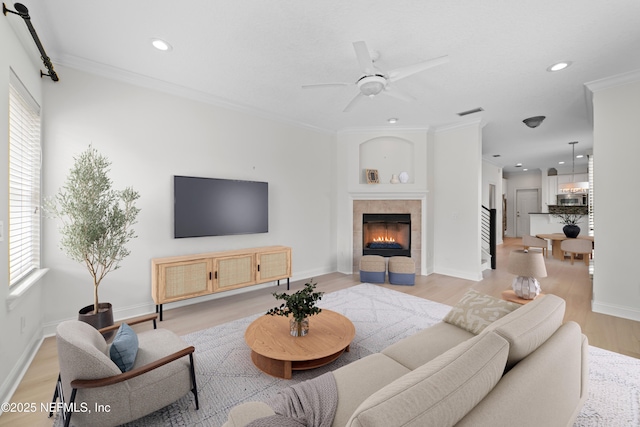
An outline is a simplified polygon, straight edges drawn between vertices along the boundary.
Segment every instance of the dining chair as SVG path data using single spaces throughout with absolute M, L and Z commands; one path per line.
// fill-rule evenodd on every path
M 570 254 L 571 264 L 573 264 L 575 255 L 578 254 L 582 254 L 584 259 L 585 265 L 589 266 L 589 260 L 591 256 L 592 252 L 592 241 L 585 239 L 572 238 L 561 241 L 561 247 L 562 251 Z
M 543 257 L 547 257 L 548 253 L 548 244 L 547 240 L 529 235 L 523 235 L 522 239 L 524 248 L 528 250 L 531 247 L 537 248 L 541 248 L 543 253 Z

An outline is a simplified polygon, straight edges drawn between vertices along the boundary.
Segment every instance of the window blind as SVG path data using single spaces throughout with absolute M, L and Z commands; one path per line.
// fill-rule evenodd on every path
M 40 131 L 40 108 L 16 75 L 12 72 L 10 77 L 9 100 L 9 286 L 14 285 L 40 267 L 40 227 L 41 219 L 40 180 L 41 158 Z
M 594 236 L 594 220 L 593 216 L 594 200 L 594 190 L 593 169 L 594 159 L 593 154 L 588 156 L 588 168 L 589 190 L 588 217 L 589 235 Z

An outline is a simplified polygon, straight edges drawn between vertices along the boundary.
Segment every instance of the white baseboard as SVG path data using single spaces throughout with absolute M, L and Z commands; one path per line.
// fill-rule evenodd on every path
M 640 310 L 635 307 L 623 306 L 604 302 L 600 302 L 592 301 L 592 311 L 597 313 L 604 314 L 636 321 L 640 321 Z
M 182 307 L 206 301 L 222 298 L 255 290 L 276 286 L 276 281 L 272 281 L 261 284 L 237 289 L 185 300 L 174 302 L 164 306 L 164 309 Z M 156 312 L 154 303 L 150 298 L 149 302 L 125 307 L 113 307 L 114 321 L 131 318 Z M 290 279 L 291 282 L 309 279 L 333 272 L 322 269 L 316 269 L 295 273 Z M 65 318 L 43 323 L 42 328 L 44 337 L 54 336 L 57 325 L 63 321 L 68 320 L 72 320 L 75 318 Z M 286 278 L 280 281 L 281 285 L 286 283 Z
M 475 281 L 479 281 L 483 279 L 481 271 L 475 273 L 453 269 L 445 268 L 437 268 L 433 270 L 435 273 L 450 276 L 467 280 Z
M 40 347 L 44 338 L 41 328 L 34 335 L 17 361 L 7 377 L 0 386 L 0 402 L 10 402 L 11 398 L 15 392 Z M 0 415 L 2 414 L 2 410 L 0 408 Z

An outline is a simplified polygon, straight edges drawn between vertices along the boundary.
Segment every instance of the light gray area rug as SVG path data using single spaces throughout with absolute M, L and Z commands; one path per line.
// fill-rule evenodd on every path
M 247 326 L 262 313 L 184 336 L 185 341 L 196 347 L 196 368 L 201 410 L 195 411 L 192 393 L 173 404 L 135 422 L 130 426 L 220 426 L 226 421 L 228 410 L 245 401 L 266 400 L 282 388 L 319 375 L 381 350 L 392 343 L 440 321 L 451 307 L 370 284 L 362 284 L 353 287 L 324 295 L 320 306 L 344 314 L 355 324 L 356 334 L 349 353 L 345 353 L 337 360 L 327 366 L 308 371 L 294 372 L 292 381 L 270 377 L 259 370 L 251 362 L 249 349 L 244 341 L 244 332 Z M 575 426 L 640 426 L 640 360 L 624 356 L 590 346 L 590 396 L 576 422 Z

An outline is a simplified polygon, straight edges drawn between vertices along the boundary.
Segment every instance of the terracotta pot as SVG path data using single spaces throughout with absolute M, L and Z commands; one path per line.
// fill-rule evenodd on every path
M 100 329 L 114 324 L 112 306 L 110 303 L 99 303 L 99 309 L 97 314 L 94 314 L 94 304 L 85 307 L 79 310 L 78 319 L 79 320 L 89 324 L 95 328 Z M 104 335 L 105 339 L 109 339 L 116 332 L 111 332 Z

